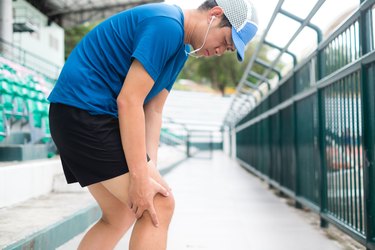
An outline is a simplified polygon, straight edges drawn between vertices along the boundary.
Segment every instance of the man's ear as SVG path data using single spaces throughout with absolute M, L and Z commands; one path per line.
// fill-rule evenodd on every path
M 209 15 L 209 20 L 211 20 L 212 16 L 216 16 L 214 17 L 219 18 L 223 16 L 224 14 L 224 12 L 222 8 L 218 6 L 213 7 L 211 10 L 210 8 Z

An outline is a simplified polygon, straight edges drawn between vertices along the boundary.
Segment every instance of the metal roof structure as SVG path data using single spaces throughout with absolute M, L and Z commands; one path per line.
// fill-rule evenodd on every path
M 48 17 L 50 21 L 54 21 L 63 27 L 69 27 L 85 23 L 85 22 L 103 19 L 117 12 L 142 4 L 158 2 L 163 2 L 163 0 L 26 0 L 31 4 L 38 9 Z

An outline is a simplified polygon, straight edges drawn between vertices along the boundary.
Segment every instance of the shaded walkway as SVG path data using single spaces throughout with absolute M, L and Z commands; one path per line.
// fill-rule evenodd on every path
M 192 158 L 184 162 L 165 176 L 166 179 L 172 188 L 176 199 L 176 208 L 174 218 L 172 222 L 168 246 L 168 250 L 199 249 L 226 250 L 230 249 L 241 250 L 273 250 L 277 249 L 282 250 L 325 250 L 344 249 L 338 242 L 328 239 L 324 232 L 309 224 L 306 219 L 295 209 L 273 194 L 260 180 L 249 173 L 221 152 L 215 152 L 212 160 L 202 153 L 199 158 Z M 82 234 L 58 249 L 62 250 L 72 249 L 77 246 Z M 116 249 L 127 249 L 127 242 L 130 235 L 126 235 Z

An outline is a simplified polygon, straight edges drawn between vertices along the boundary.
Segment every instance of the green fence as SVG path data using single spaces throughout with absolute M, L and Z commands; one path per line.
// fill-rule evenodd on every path
M 362 1 L 360 8 L 338 29 L 327 39 L 319 44 L 318 49 L 302 63 L 296 66 L 291 74 L 280 81 L 280 85 L 267 96 L 241 120 L 236 125 L 237 158 L 241 164 L 296 200 L 297 204 L 306 206 L 321 215 L 321 226 L 332 223 L 369 249 L 375 249 L 375 173 L 374 168 L 375 140 L 375 38 L 373 30 L 375 21 L 375 0 Z

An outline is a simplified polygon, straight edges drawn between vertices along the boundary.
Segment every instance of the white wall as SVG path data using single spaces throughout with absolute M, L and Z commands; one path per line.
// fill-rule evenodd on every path
M 14 21 L 21 20 L 30 19 L 33 24 L 37 26 L 37 31 L 32 33 L 27 32 L 17 33 L 13 33 L 13 43 L 21 48 L 50 62 L 57 65 L 61 68 L 64 63 L 64 29 L 52 22 L 48 27 L 48 18 L 38 10 L 24 0 L 13 1 L 14 17 Z
M 50 193 L 53 189 L 55 176 L 56 176 L 62 173 L 62 169 L 60 159 L 54 160 L 42 160 L 28 161 L 20 163 L 11 164 L 7 166 L 0 166 L 0 208 L 11 206 L 29 199 Z

